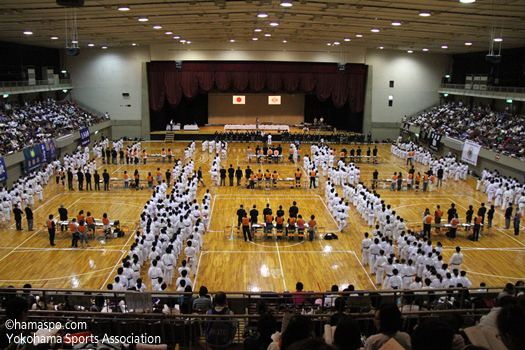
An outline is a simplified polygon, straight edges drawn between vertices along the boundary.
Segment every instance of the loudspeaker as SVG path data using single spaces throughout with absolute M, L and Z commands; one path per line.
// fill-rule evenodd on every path
M 84 0 L 56 0 L 56 2 L 58 6 L 73 7 L 80 7 L 84 6 Z
M 66 48 L 65 51 L 66 55 L 73 56 L 78 56 L 80 53 L 80 48 Z
M 176 61 L 176 69 L 177 71 L 181 71 L 182 69 L 182 61 L 178 61 L 180 60 Z
M 122 93 L 122 96 L 124 97 L 128 97 L 131 95 L 128 93 Z

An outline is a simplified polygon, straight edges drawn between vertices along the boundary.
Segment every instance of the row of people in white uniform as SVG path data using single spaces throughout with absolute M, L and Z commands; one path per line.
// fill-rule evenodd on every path
M 224 159 L 226 158 L 227 154 L 228 146 L 227 142 L 224 141 L 206 140 L 202 142 L 202 153 L 208 152 L 211 154 L 215 153 Z
M 161 290 L 172 284 L 177 260 L 180 254 L 184 252 L 185 258 L 182 266 L 178 269 L 179 275 L 175 283 L 180 290 L 193 285 L 190 279 L 190 271 L 196 275 L 197 269 L 197 263 L 196 258 L 202 244 L 202 237 L 209 222 L 211 195 L 208 190 L 200 205 L 195 197 L 197 185 L 197 178 L 193 170 L 193 161 L 184 166 L 176 176 L 172 187 L 168 188 L 166 183 L 156 186 L 151 198 L 146 204 L 141 214 L 140 223 L 141 230 L 137 232 L 136 239 L 129 252 L 130 263 L 127 271 L 124 265 L 126 288 L 132 288 L 140 277 L 141 267 L 150 261 L 148 275 L 152 282 L 152 290 Z M 142 283 L 140 289 L 146 288 Z M 182 166 L 178 164 L 174 168 Z
M 525 216 L 525 184 L 521 183 L 516 179 L 503 176 L 496 171 L 498 170 L 492 172 L 487 169 L 484 169 L 481 176 L 478 180 L 476 189 L 487 194 L 487 203 L 493 203 L 497 207 L 501 206 L 501 210 L 506 210 L 509 204 L 514 204 L 518 206 L 518 210 Z

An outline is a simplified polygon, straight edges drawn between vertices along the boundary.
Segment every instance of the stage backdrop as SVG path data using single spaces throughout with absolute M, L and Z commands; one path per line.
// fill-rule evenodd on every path
M 255 119 L 259 118 L 260 123 L 271 123 L 298 124 L 304 121 L 304 111 L 305 99 L 303 94 L 281 94 L 281 105 L 269 105 L 268 96 L 276 94 L 242 94 L 245 98 L 244 104 L 232 104 L 233 95 L 241 95 L 238 93 L 226 94 L 216 93 L 208 93 L 208 124 L 251 124 L 255 123 Z

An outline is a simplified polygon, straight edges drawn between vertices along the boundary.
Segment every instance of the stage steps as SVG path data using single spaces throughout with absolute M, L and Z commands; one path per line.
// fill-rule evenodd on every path
M 174 132 L 172 131 L 167 131 L 165 137 L 165 143 L 172 142 L 174 142 Z

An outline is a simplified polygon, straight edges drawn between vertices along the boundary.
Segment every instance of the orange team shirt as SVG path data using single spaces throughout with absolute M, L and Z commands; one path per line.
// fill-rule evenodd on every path
M 94 221 L 92 216 L 88 216 L 86 220 L 88 224 L 89 225 L 93 225 L 94 223 Z
M 435 179 L 433 175 L 430 177 L 430 181 L 433 182 L 434 182 L 434 178 Z
M 342 157 L 344 157 L 344 152 L 341 152 L 340 155 Z
M 295 225 L 296 221 L 296 218 L 290 218 L 289 221 L 290 226 L 291 225 Z
M 291 147 L 289 151 L 291 153 L 293 153 L 293 149 Z
M 424 179 L 424 181 L 428 181 L 429 178 L 427 174 L 425 174 Z
M 161 172 L 159 171 L 157 171 L 156 174 L 157 178 L 159 176 L 161 176 Z
M 143 152 L 143 157 L 146 157 L 147 155 L 147 153 L 145 152 Z
M 77 222 L 81 222 L 79 221 L 84 220 L 84 215 L 78 214 L 77 217 Z
M 298 152 L 296 153 L 301 154 L 301 150 L 300 149 L 296 151 Z
M 55 176 L 59 174 L 58 170 L 56 169 L 55 168 L 54 173 Z
M 272 155 L 272 153 L 273 153 L 271 149 L 268 149 L 267 153 L 268 155 Z
M 432 217 L 431 215 L 427 215 L 425 218 L 425 223 L 427 224 L 431 224 L 432 222 Z
M 166 152 L 165 151 L 161 151 L 161 155 L 164 156 L 166 155 Z
M 251 181 L 255 180 L 255 176 L 252 172 L 250 175 L 250 180 L 253 180 Z
M 276 149 L 273 153 L 275 157 L 276 156 L 279 155 L 278 149 L 277 151 Z
M 129 178 L 128 174 L 124 174 L 123 176 L 124 180 L 128 180 Z
M 135 173 L 137 174 L 134 174 L 135 179 L 138 179 L 139 177 L 139 173 Z
M 455 228 L 458 226 L 459 222 L 459 220 L 455 218 L 454 217 L 451 221 L 451 226 Z
M 257 173 L 257 177 L 259 180 L 262 179 L 263 175 L 262 173 Z
M 53 228 L 53 220 L 47 220 L 47 224 L 48 228 Z
M 76 231 L 76 227 L 75 222 L 74 224 L 73 222 L 69 224 L 70 228 L 71 233 L 72 232 L 75 232 Z
M 268 172 L 267 173 L 266 171 L 265 176 L 268 180 L 271 176 L 272 175 Z
M 300 178 L 302 174 L 301 172 L 296 172 L 295 175 L 296 178 Z
M 274 179 L 277 179 L 279 175 L 278 173 L 273 173 L 272 175 Z
M 311 177 L 315 177 L 316 175 L 315 171 L 311 171 L 310 176 Z
M 109 225 L 109 218 L 103 218 L 102 220 L 104 225 Z
M 314 220 L 309 220 L 308 224 L 310 228 L 311 227 L 315 227 L 316 223 L 316 221 Z
M 395 181 L 396 179 L 396 175 L 392 175 L 391 180 Z
M 304 226 L 305 223 L 304 219 L 300 218 L 297 220 L 297 222 L 299 226 Z
M 153 178 L 150 174 L 147 178 L 149 182 L 153 181 Z
M 418 176 L 420 175 L 416 176 L 416 181 L 419 182 L 420 180 L 420 176 Z
M 408 177 L 408 179 L 413 179 L 413 174 L 409 174 Z
M 334 150 L 332 150 L 332 155 L 336 156 L 334 155 L 336 155 L 336 151 Z
M 481 216 L 477 216 L 475 219 L 475 223 L 476 225 L 480 225 L 482 221 L 482 217 Z
M 266 222 L 269 223 L 273 222 L 273 219 L 272 215 L 267 215 L 266 218 Z
M 86 226 L 84 225 L 80 225 L 78 226 L 78 230 L 80 233 L 84 233 L 86 230 Z
M 398 175 L 397 180 L 403 179 L 402 178 L 402 176 L 400 175 Z
M 243 217 L 242 220 L 242 225 L 245 226 L 249 226 L 249 218 L 245 217 Z
M 443 214 L 443 211 L 441 210 L 436 210 L 435 213 L 436 218 L 441 218 Z
M 282 217 L 277 217 L 276 219 L 276 223 L 279 224 L 283 224 L 284 220 L 284 218 Z
M 172 155 L 172 151 L 168 151 L 168 156 L 171 156 Z

